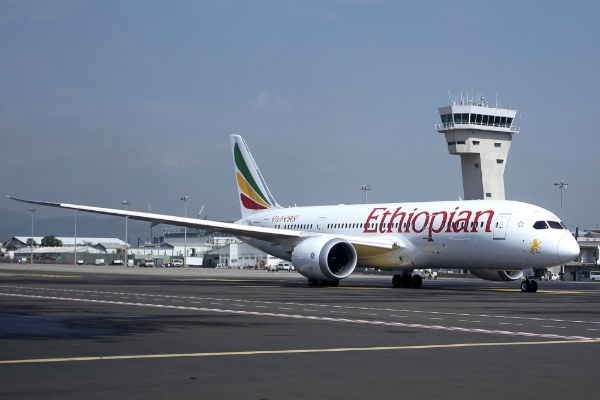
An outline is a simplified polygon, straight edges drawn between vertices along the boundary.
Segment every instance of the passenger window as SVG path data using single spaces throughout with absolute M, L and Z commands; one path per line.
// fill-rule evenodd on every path
M 538 221 L 533 224 L 534 229 L 548 229 L 548 226 L 545 221 Z
M 548 221 L 548 225 L 553 229 L 564 229 L 562 225 L 558 222 L 554 221 Z

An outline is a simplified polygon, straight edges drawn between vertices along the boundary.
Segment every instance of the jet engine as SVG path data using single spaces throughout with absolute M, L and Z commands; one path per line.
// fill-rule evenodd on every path
M 484 280 L 495 281 L 512 281 L 520 279 L 523 275 L 523 270 L 513 271 L 494 270 L 486 269 L 477 269 L 475 270 L 470 270 L 471 274 L 479 278 Z
M 355 249 L 352 244 L 343 239 L 329 236 L 318 236 L 308 239 L 298 244 L 292 253 L 292 262 L 296 271 L 308 278 L 330 281 L 338 281 L 350 275 L 354 270 L 357 264 L 357 254 Z

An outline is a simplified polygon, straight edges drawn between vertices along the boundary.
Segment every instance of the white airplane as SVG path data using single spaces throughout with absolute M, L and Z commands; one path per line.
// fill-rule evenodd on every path
M 393 287 L 421 287 L 422 277 L 412 272 L 416 269 L 457 268 L 466 269 L 479 278 L 496 281 L 510 281 L 520 279 L 525 268 L 542 269 L 565 264 L 579 255 L 579 245 L 556 215 L 535 205 L 514 201 L 481 200 L 320 206 L 284 208 L 276 203 L 242 136 L 230 135 L 242 218 L 234 223 L 230 223 L 150 213 L 59 203 L 34 201 L 8 197 L 21 202 L 123 217 L 150 222 L 154 225 L 161 223 L 228 233 L 269 254 L 291 262 L 299 273 L 308 278 L 309 286 L 325 285 L 338 286 L 339 281 L 349 276 L 357 266 L 398 270 L 392 281 Z M 537 291 L 537 283 L 526 278 L 521 284 L 521 291 L 533 292 Z

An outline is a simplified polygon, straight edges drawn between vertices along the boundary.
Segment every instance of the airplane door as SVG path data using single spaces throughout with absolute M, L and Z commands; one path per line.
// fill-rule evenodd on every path
M 504 240 L 506 237 L 506 230 L 511 214 L 507 213 L 498 214 L 493 230 L 493 240 Z
M 317 225 L 317 229 L 319 232 L 323 232 L 324 225 L 326 220 L 326 217 L 320 217 L 318 220 Z

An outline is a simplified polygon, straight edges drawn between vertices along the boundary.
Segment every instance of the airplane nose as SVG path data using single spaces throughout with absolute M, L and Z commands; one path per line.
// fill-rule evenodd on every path
M 559 260 L 565 263 L 572 261 L 580 255 L 580 249 L 578 244 L 574 237 L 570 234 L 565 234 L 561 239 L 558 244 L 557 253 Z

